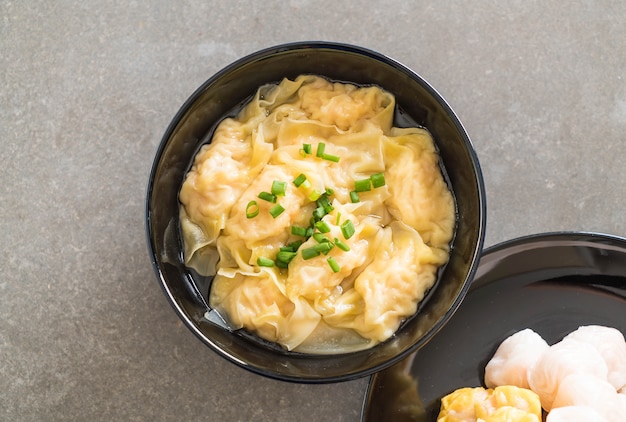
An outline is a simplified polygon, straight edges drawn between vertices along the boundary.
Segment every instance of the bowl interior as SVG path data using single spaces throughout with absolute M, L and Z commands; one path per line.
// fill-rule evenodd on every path
M 146 226 L 151 257 L 161 285 L 169 301 L 189 329 L 211 348 L 227 359 L 257 373 L 282 380 L 304 382 L 334 382 L 365 376 L 390 366 L 428 341 L 453 314 L 467 291 L 477 265 L 483 243 L 485 218 L 485 197 L 481 171 L 469 138 L 461 124 L 443 98 L 424 80 L 402 65 L 378 53 L 352 46 L 328 43 L 297 43 L 270 48 L 248 56 L 232 64 L 205 82 L 186 102 L 168 127 L 155 157 L 147 193 Z M 280 81 L 284 77 L 293 78 L 303 73 L 317 74 L 336 80 L 379 85 L 395 95 L 398 106 L 416 122 L 426 127 L 434 137 L 457 202 L 458 223 L 450 261 L 442 272 L 437 287 L 420 309 L 417 316 L 407 321 L 395 336 L 369 350 L 342 355 L 316 356 L 291 353 L 264 346 L 243 336 L 233 334 L 205 320 L 207 283 L 194 279 L 183 263 L 182 246 L 178 218 L 178 192 L 195 153 L 215 125 L 223 116 L 239 106 L 264 83 Z

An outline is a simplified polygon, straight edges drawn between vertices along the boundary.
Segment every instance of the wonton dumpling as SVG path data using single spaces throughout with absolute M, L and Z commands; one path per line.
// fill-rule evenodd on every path
M 319 78 L 312 83 L 305 85 L 299 90 L 299 95 L 302 109 L 310 115 L 311 119 L 316 120 L 326 125 L 333 125 L 342 130 L 348 130 L 363 120 L 374 120 L 388 129 L 392 121 L 394 101 L 393 96 L 375 87 L 368 87 L 358 88 L 354 85 L 339 83 L 333 83 Z
M 234 206 L 226 223 L 225 234 L 232 235 L 245 240 L 246 245 L 250 250 L 257 246 L 262 246 L 268 242 L 272 242 L 277 239 L 284 244 L 289 236 L 288 228 L 292 225 L 294 220 L 298 221 L 298 216 L 302 214 L 301 209 L 305 202 L 305 192 L 296 189 L 291 183 L 287 184 L 287 193 L 281 199 L 280 204 L 285 208 L 284 212 L 275 218 L 269 213 L 269 209 L 276 204 L 258 198 L 259 192 L 269 191 L 274 180 L 293 180 L 297 174 L 293 175 L 291 171 L 282 166 L 267 165 L 248 187 Z M 247 204 L 253 200 L 257 202 L 260 213 L 254 218 L 246 218 L 246 212 Z
M 446 211 L 453 208 L 453 197 L 442 177 L 433 143 L 429 141 L 429 136 L 425 131 L 418 129 L 398 129 L 396 137 L 390 137 L 388 142 L 384 144 L 385 155 L 389 158 L 389 166 L 387 170 L 387 182 L 393 194 L 387 202 L 393 216 L 417 230 L 427 244 L 447 250 L 455 220 L 455 216 Z M 406 183 L 409 177 L 415 183 Z
M 188 265 L 194 254 L 205 246 L 214 244 L 221 231 L 225 226 L 230 210 L 270 158 L 273 146 L 264 142 L 241 127 L 240 123 L 228 118 L 216 131 L 213 142 L 202 147 L 194 159 L 194 163 L 181 188 L 179 198 L 184 207 L 181 213 L 181 223 L 194 231 L 202 230 L 202 234 L 185 235 L 185 260 Z
M 395 332 L 403 319 L 416 312 L 418 303 L 422 300 L 424 294 L 435 282 L 435 270 L 441 263 L 440 258 L 426 245 L 415 230 L 402 223 L 395 221 L 383 230 L 388 232 L 386 244 L 380 245 L 372 263 L 365 268 L 355 281 L 355 288 L 361 295 L 365 303 L 364 312 L 356 319 L 354 328 L 363 336 L 381 341 L 387 338 Z M 423 294 L 416 295 L 416 291 Z
M 246 327 L 255 332 L 261 337 L 270 341 L 279 342 L 290 350 L 296 347 L 312 332 L 319 323 L 320 317 L 305 300 L 291 301 L 287 299 L 276 279 L 272 275 L 272 271 L 254 275 L 235 274 L 232 278 L 217 275 L 212 285 L 211 306 L 217 309 L 226 320 L 231 328 L 235 329 Z

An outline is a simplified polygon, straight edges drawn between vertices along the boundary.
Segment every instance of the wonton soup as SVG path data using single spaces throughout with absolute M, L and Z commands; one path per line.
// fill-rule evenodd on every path
M 394 128 L 395 98 L 379 87 L 335 82 L 313 75 L 303 75 L 261 87 L 235 117 L 226 118 L 217 125 L 210 142 L 199 150 L 180 190 L 180 212 L 186 265 L 205 275 L 214 275 L 208 302 L 234 330 L 243 328 L 290 351 L 319 354 L 331 354 L 366 349 L 393 336 L 403 321 L 415 313 L 419 304 L 437 279 L 438 271 L 447 262 L 456 222 L 455 200 L 444 178 L 433 139 L 424 127 Z

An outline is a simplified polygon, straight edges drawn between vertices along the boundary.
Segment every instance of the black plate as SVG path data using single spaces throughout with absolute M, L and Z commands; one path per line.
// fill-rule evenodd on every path
M 581 325 L 598 324 L 614 327 L 626 334 L 626 238 L 596 233 L 549 233 L 512 240 L 487 249 L 481 259 L 476 277 L 466 298 L 450 322 L 423 348 L 398 364 L 372 376 L 363 406 L 362 421 L 435 421 L 440 407 L 440 398 L 458 388 L 483 385 L 484 367 L 502 341 L 515 332 L 528 327 L 536 331 L 552 344 Z

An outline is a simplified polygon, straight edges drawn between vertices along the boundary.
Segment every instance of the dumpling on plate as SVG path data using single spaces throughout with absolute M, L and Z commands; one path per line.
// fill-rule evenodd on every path
M 527 373 L 529 369 L 549 347 L 546 341 L 537 333 L 531 329 L 528 328 L 517 332 L 507 338 L 500 344 L 491 360 L 486 364 L 484 381 L 486 386 L 490 388 L 505 385 L 511 385 L 523 388 L 529 388 Z
M 543 408 L 547 411 L 551 410 L 561 381 L 570 374 L 587 374 L 603 380 L 607 380 L 608 369 L 604 359 L 594 347 L 585 343 L 572 341 L 561 341 L 546 350 L 529 370 L 528 375 L 528 381 L 531 390 L 538 394 Z
M 552 406 L 552 411 L 562 407 L 575 406 L 586 406 L 592 408 L 599 414 L 603 416 L 608 421 L 622 422 L 626 421 L 626 408 L 623 408 L 619 395 L 613 386 L 607 381 L 588 374 L 573 374 L 566 377 L 560 382 L 559 387 Z
M 609 421 L 592 408 L 585 406 L 567 406 L 553 409 L 547 416 L 546 422 L 609 422 Z
M 594 325 L 580 327 L 566 336 L 563 341 L 579 341 L 593 346 L 603 357 L 608 367 L 608 381 L 618 390 L 626 386 L 626 341 L 623 334 L 617 329 L 610 327 Z
M 486 389 L 482 387 L 468 387 L 458 389 L 443 398 L 441 402 L 441 409 L 436 422 L 541 422 L 541 405 L 538 396 L 532 391 L 514 386 L 501 386 L 494 389 Z

